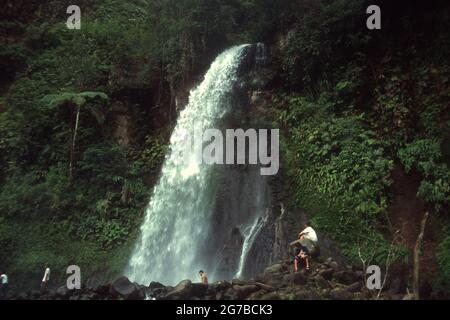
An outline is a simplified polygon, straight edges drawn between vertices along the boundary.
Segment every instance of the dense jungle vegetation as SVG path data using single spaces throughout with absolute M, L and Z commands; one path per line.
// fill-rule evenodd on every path
M 273 48 L 273 68 L 276 75 L 265 92 L 269 106 L 264 114 L 273 125 L 282 129 L 282 172 L 290 191 L 291 205 L 306 209 L 318 229 L 327 233 L 349 259 L 358 260 L 360 253 L 383 265 L 389 261 L 411 266 L 412 252 L 425 211 L 430 213 L 424 245 L 428 253 L 422 261 L 426 278 L 435 290 L 448 291 L 450 287 L 450 219 L 449 212 L 450 184 L 450 33 L 450 6 L 444 1 L 376 1 L 382 9 L 382 30 L 366 29 L 366 8 L 372 2 L 357 0 L 133 0 L 76 1 L 82 11 L 81 30 L 66 29 L 68 1 L 5 1 L 0 17 L 0 267 L 16 279 L 39 279 L 44 263 L 50 263 L 58 276 L 64 276 L 66 267 L 74 262 L 81 267 L 85 275 L 101 270 L 120 272 L 126 262 L 139 230 L 146 204 L 159 172 L 178 110 L 175 96 L 192 87 L 219 52 L 233 44 L 263 42 Z M 410 187 L 417 182 L 412 197 L 403 200 L 421 204 L 410 212 L 406 202 L 395 205 L 403 188 Z M 405 220 L 414 225 L 407 230 L 401 228 Z M 396 180 L 395 171 L 403 178 Z

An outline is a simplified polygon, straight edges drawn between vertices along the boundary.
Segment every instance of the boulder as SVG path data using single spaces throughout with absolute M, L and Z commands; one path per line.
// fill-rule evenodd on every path
M 404 280 L 400 278 L 393 278 L 389 283 L 388 288 L 388 292 L 391 294 L 404 294 L 406 291 L 406 284 Z
M 166 287 L 162 284 L 158 282 L 151 282 L 149 286 L 148 287 L 148 288 L 153 289 L 159 289 L 164 288 Z
M 355 283 L 358 279 L 354 272 L 350 270 L 340 270 L 342 271 L 335 272 L 333 276 L 336 281 L 343 284 L 348 285 Z
M 40 298 L 41 296 L 41 295 L 40 291 L 36 290 L 33 290 L 28 293 L 28 295 L 29 299 L 36 300 Z
M 333 289 L 330 293 L 330 298 L 334 300 L 352 300 L 353 298 L 353 294 L 343 289 L 339 289 Z
M 273 287 L 280 287 L 286 284 L 284 278 L 285 274 L 273 273 L 266 273 L 261 276 L 256 277 L 257 282 L 263 283 Z
M 317 286 L 321 289 L 326 289 L 330 288 L 330 283 L 323 277 L 324 276 L 318 275 L 314 277 L 314 281 Z
M 209 285 L 201 283 L 193 283 L 191 289 L 191 295 L 194 297 L 202 298 L 203 297 L 207 294 Z
M 237 299 L 240 300 L 246 299 L 249 295 L 259 290 L 259 287 L 255 285 L 241 285 L 243 286 L 238 285 L 234 285 L 233 287 L 234 293 Z
M 87 298 L 87 300 L 99 300 L 100 298 L 99 294 L 98 294 L 94 292 L 91 292 L 86 294 L 83 296 Z
M 281 273 L 287 272 L 288 270 L 286 266 L 286 265 L 279 263 L 280 264 L 275 264 L 269 267 L 264 270 L 264 274 L 268 274 Z
M 332 279 L 334 273 L 334 269 L 332 268 L 326 268 L 328 269 L 320 270 L 318 274 L 323 277 L 323 278 L 327 280 L 331 280 L 331 277 Z
M 165 295 L 165 299 L 172 300 L 192 299 L 192 290 L 193 286 L 191 281 L 189 280 L 184 280 L 179 283 L 171 290 Z
M 295 300 L 314 300 L 318 299 L 317 295 L 313 292 L 310 290 L 306 290 L 302 289 L 295 292 L 294 297 Z
M 26 300 L 28 299 L 28 295 L 25 293 L 19 293 L 16 297 L 17 300 Z
M 307 282 L 307 278 L 305 274 L 299 272 L 295 272 L 297 273 L 289 274 L 284 276 L 283 281 L 286 285 L 305 285 Z
M 232 287 L 227 289 L 226 290 L 219 293 L 217 297 L 217 300 L 237 300 L 237 293 Z
M 264 290 L 268 292 L 271 292 L 275 290 L 275 288 L 266 284 L 258 282 L 255 282 L 255 285 L 259 287 L 262 290 Z
M 231 282 L 232 285 L 242 285 L 240 286 L 246 285 L 250 285 L 255 284 L 255 281 L 251 280 L 234 279 Z
M 60 286 L 56 291 L 56 296 L 62 299 L 67 299 L 72 295 L 73 291 L 68 289 L 67 286 Z
M 329 267 L 333 269 L 335 271 L 337 271 L 339 267 L 338 263 L 334 261 L 333 260 L 330 264 L 329 262 Z
M 167 293 L 168 291 L 166 287 L 155 287 L 153 288 L 143 288 L 144 294 L 146 297 L 159 299 L 164 297 Z
M 143 294 L 139 287 L 135 284 L 130 281 L 127 277 L 120 277 L 114 281 L 111 285 L 109 289 L 109 294 L 115 298 L 121 297 L 127 300 L 135 300 L 142 299 Z
M 346 288 L 347 291 L 353 293 L 359 292 L 360 291 L 362 286 L 361 287 L 361 282 L 357 281 L 359 282 L 356 282 L 352 284 L 347 287 Z

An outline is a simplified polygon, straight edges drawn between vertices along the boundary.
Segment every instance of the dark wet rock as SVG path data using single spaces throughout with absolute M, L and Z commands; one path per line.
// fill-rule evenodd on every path
M 348 285 L 352 284 L 356 281 L 358 280 L 358 279 L 354 272 L 350 270 L 343 270 L 335 272 L 333 276 L 336 281 L 343 284 Z
M 63 299 L 68 299 L 73 292 L 66 287 L 68 286 L 60 286 L 56 291 L 56 297 Z
M 296 291 L 293 298 L 296 300 L 314 300 L 318 299 L 318 298 L 317 294 L 316 294 L 310 290 L 307 290 L 304 289 Z
M 164 288 L 166 287 L 162 284 L 158 282 L 151 282 L 149 286 L 147 287 L 151 289 L 157 289 Z
M 220 259 L 219 268 L 217 271 L 222 277 L 226 278 L 230 278 L 235 272 L 239 265 L 240 254 L 244 240 L 239 228 L 234 228 L 229 236 L 225 241 L 224 245 L 219 255 Z
M 297 285 L 305 285 L 307 282 L 307 276 L 304 274 L 300 272 L 296 272 L 296 273 L 285 275 L 283 278 L 284 284 L 288 285 L 292 284 Z
M 30 291 L 27 295 L 29 300 L 30 299 L 35 300 L 39 299 L 41 295 L 40 291 L 36 290 L 34 290 Z
M 166 294 L 165 299 L 173 300 L 188 299 L 192 298 L 193 296 L 192 294 L 193 286 L 192 282 L 189 280 L 184 280 L 179 283 L 171 290 Z
M 110 287 L 109 290 L 110 295 L 117 298 L 117 297 L 121 297 L 127 300 L 136 300 L 142 298 L 142 292 L 138 286 L 130 281 L 128 278 L 124 277 L 120 277 L 113 282 Z
M 329 262 L 329 267 L 333 269 L 335 271 L 337 271 L 339 268 L 339 266 L 337 262 L 333 261 L 330 263 Z
M 261 296 L 261 299 L 264 300 L 281 300 L 281 298 L 280 293 L 276 292 L 270 292 L 272 293 L 268 293 Z
M 393 295 L 400 294 L 404 294 L 406 291 L 406 284 L 404 280 L 400 278 L 394 278 L 389 282 L 387 290 L 389 294 L 395 294 Z
M 96 286 L 97 287 L 90 289 L 94 292 L 100 295 L 105 295 L 109 294 L 110 288 L 110 284 L 103 284 Z
M 285 285 L 284 278 L 285 274 L 271 273 L 267 273 L 269 274 L 264 274 L 263 277 L 257 279 L 257 281 L 268 285 L 274 287 L 280 287 L 284 285 Z
M 259 287 L 262 290 L 264 290 L 268 292 L 271 292 L 275 290 L 275 288 L 269 285 L 263 283 L 257 282 L 255 282 L 255 285 Z
M 332 279 L 334 273 L 334 269 L 330 268 L 326 268 L 328 269 L 321 270 L 318 274 L 323 277 L 323 278 L 327 280 L 331 280 L 331 277 Z
M 190 295 L 191 293 L 192 297 L 201 297 L 205 296 L 208 291 L 208 287 L 210 287 L 206 284 L 199 283 L 195 283 L 191 285 L 191 290 Z
M 356 282 L 350 285 L 346 288 L 347 291 L 353 293 L 360 291 L 362 286 L 361 282 Z
M 237 285 L 235 285 L 232 287 L 235 293 L 234 293 L 237 299 L 240 300 L 245 299 L 251 294 L 259 290 L 259 287 L 255 285 L 245 285 L 241 286 Z
M 25 300 L 29 299 L 29 296 L 25 293 L 19 293 L 16 297 L 17 300 Z
M 364 279 L 365 273 L 363 271 L 359 270 L 355 271 L 354 272 L 354 273 L 356 280 L 361 281 L 365 280 Z
M 127 277 L 120 277 L 111 282 L 88 286 L 84 285 L 82 290 L 69 290 L 63 285 L 54 291 L 50 290 L 43 294 L 38 291 L 10 294 L 10 299 L 27 300 L 31 299 L 42 300 L 141 300 L 145 299 L 168 300 L 226 300 L 293 299 L 302 300 L 325 299 L 347 300 L 354 299 L 374 299 L 377 293 L 364 290 L 363 274 L 351 266 L 339 265 L 332 259 L 322 259 L 317 260 L 311 259 L 311 272 L 292 272 L 292 260 L 281 261 L 267 268 L 253 280 L 234 279 L 230 282 L 226 281 L 220 281 L 209 284 L 193 283 L 189 280 L 182 281 L 174 287 L 155 282 L 151 282 L 148 287 L 131 282 Z M 403 283 L 391 278 L 378 299 L 392 300 L 403 299 L 401 291 Z
M 352 300 L 353 298 L 353 294 L 343 289 L 339 289 L 333 289 L 330 293 L 330 298 L 334 300 Z
M 317 286 L 321 289 L 326 289 L 330 288 L 330 283 L 323 277 L 324 276 L 318 275 L 314 277 L 314 281 Z
M 250 285 L 255 284 L 255 281 L 253 280 L 247 280 L 237 279 L 233 279 L 231 282 L 232 285 Z
M 284 264 L 278 263 L 280 264 L 275 264 L 269 267 L 264 270 L 264 274 L 269 274 L 280 273 L 287 272 L 288 270 L 287 266 Z

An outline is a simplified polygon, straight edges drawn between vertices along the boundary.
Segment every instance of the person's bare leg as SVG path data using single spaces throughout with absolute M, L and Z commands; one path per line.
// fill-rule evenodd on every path
M 294 262 L 294 269 L 296 273 L 298 270 L 298 261 L 295 257 Z
M 305 257 L 306 266 L 306 270 L 309 270 L 309 258 L 307 257 Z

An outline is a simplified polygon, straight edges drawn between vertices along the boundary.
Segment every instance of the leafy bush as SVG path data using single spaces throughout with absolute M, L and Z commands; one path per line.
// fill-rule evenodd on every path
M 440 163 L 442 157 L 440 145 L 437 141 L 429 139 L 417 139 L 411 143 L 407 144 L 398 151 L 398 155 L 407 172 L 411 171 L 413 168 L 417 168 L 424 178 L 419 188 L 418 195 L 430 203 L 435 204 L 437 211 L 441 209 L 442 205 L 450 203 L 450 172 L 446 163 Z
M 365 127 L 360 116 L 335 117 L 332 112 L 334 104 L 323 98 L 317 105 L 305 98 L 287 97 L 277 102 L 284 105 L 278 116 L 288 131 L 288 138 L 283 142 L 289 174 L 295 183 L 294 196 L 298 204 L 313 214 L 313 221 L 340 243 L 341 248 L 355 259 L 358 245 L 362 247 L 363 252 L 381 251 L 377 256 L 386 258 L 388 246 L 381 235 L 379 230 L 387 205 L 386 187 L 390 184 L 389 174 L 394 162 L 385 156 L 383 142 L 377 139 L 376 134 Z
M 448 288 L 449 285 L 450 287 L 450 236 L 447 236 L 441 243 L 439 246 L 437 255 L 437 259 L 442 273 L 442 277 Z

